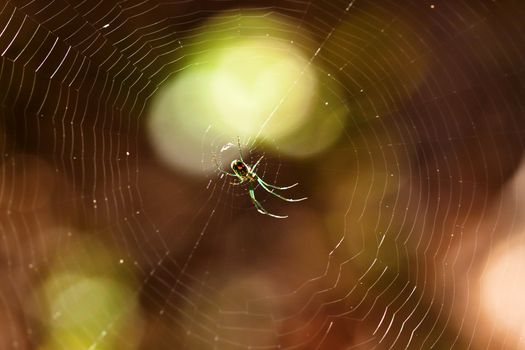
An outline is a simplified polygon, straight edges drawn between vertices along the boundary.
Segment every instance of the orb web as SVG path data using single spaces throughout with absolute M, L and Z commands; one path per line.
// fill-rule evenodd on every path
M 523 306 L 513 291 L 521 286 L 522 209 L 523 90 L 524 6 L 517 2 L 328 1 L 256 1 L 247 6 L 239 1 L 50 1 L 8 0 L 0 7 L 1 163 L 0 207 L 0 253 L 4 282 L 1 287 L 0 343 L 4 348 L 99 348 L 334 349 L 523 348 Z M 243 187 L 234 186 L 215 167 L 213 159 L 218 156 L 225 171 L 237 152 L 236 135 L 211 123 L 196 127 L 194 144 L 179 142 L 174 154 L 189 152 L 200 169 L 190 173 L 167 166 L 157 155 L 147 133 L 150 107 L 162 87 L 198 66 L 207 66 L 206 56 L 214 50 L 212 38 L 226 32 L 234 38 L 247 38 L 254 32 L 287 44 L 287 55 L 303 54 L 303 60 L 263 119 L 254 126 L 252 137 L 241 137 L 242 153 L 250 165 L 263 155 L 258 174 L 271 183 L 283 186 L 299 182 L 289 196 L 310 197 L 302 203 L 285 203 L 267 193 L 257 192 L 265 209 L 290 216 L 284 221 L 258 214 Z M 294 92 L 303 87 L 311 68 L 317 76 L 319 88 L 308 101 L 321 117 L 308 132 L 272 137 L 267 133 Z M 297 146 L 321 136 L 324 124 L 341 132 L 310 154 Z M 245 18 L 270 21 L 255 29 L 246 25 Z M 275 33 L 271 19 L 286 19 L 287 24 Z M 223 19 L 221 25 L 208 25 L 213 17 Z M 207 104 L 188 99 L 185 104 Z

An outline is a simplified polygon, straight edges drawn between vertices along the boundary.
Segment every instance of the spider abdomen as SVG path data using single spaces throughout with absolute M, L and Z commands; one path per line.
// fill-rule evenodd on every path
M 248 167 L 245 163 L 240 160 L 235 160 L 231 162 L 231 167 L 234 173 L 238 176 L 242 178 L 243 178 L 247 177 L 250 173 L 250 171 Z

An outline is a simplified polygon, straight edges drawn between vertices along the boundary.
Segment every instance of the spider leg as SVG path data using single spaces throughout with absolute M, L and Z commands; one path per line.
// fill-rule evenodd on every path
M 264 156 L 265 155 L 261 156 L 253 166 L 251 169 L 253 173 L 254 172 L 255 172 L 256 169 L 262 159 L 263 159 Z
M 220 165 L 216 157 L 214 155 L 213 159 L 217 167 L 217 171 L 218 170 L 222 173 L 229 176 L 238 177 L 234 174 L 232 174 L 228 172 L 223 170 L 221 164 Z
M 229 183 L 236 186 L 239 185 L 240 185 L 244 183 L 244 180 L 238 180 L 240 181 L 235 181 Z
M 283 219 L 289 217 L 287 216 L 281 216 L 269 213 L 266 209 L 264 209 L 260 203 L 256 200 L 254 190 L 253 185 L 250 185 L 249 190 L 250 199 L 256 208 L 259 213 L 273 217 Z
M 264 181 L 263 181 L 259 178 L 257 178 L 258 183 L 268 192 L 273 195 L 285 201 L 291 202 L 295 202 L 302 201 L 307 199 L 307 197 L 296 199 L 292 199 L 284 197 L 274 192 L 275 190 L 268 187 L 267 186 Z
M 233 177 L 237 177 L 237 175 L 233 174 L 230 173 L 223 170 L 219 168 L 217 169 L 223 174 Z
M 244 164 L 244 161 L 242 155 L 242 150 L 240 141 L 240 137 L 238 135 L 237 138 L 237 142 L 240 158 L 240 159 Z
M 294 187 L 298 185 L 298 183 L 292 184 L 294 185 L 287 186 L 283 186 L 283 187 L 272 185 L 268 183 L 263 180 L 261 179 L 263 178 L 259 178 L 257 179 L 264 183 L 267 187 L 274 189 L 281 190 L 286 190 Z
M 218 169 L 221 173 L 232 177 L 237 177 L 237 175 L 233 174 L 232 174 L 221 169 Z

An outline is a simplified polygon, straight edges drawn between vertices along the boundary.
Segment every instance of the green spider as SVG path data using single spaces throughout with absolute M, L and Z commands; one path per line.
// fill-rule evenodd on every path
M 222 173 L 228 176 L 234 177 L 239 181 L 232 182 L 233 185 L 237 185 L 248 184 L 248 192 L 252 202 L 259 213 L 276 218 L 287 218 L 288 216 L 275 215 L 267 211 L 259 202 L 255 197 L 255 186 L 258 184 L 269 193 L 287 202 L 299 202 L 307 199 L 307 197 L 296 199 L 291 199 L 274 192 L 276 190 L 286 190 L 295 187 L 298 183 L 288 186 L 281 187 L 273 185 L 267 183 L 255 172 L 257 167 L 264 156 L 261 156 L 253 166 L 248 165 L 243 159 L 242 152 L 239 139 L 237 140 L 240 158 L 232 161 L 230 166 L 233 172 L 233 174 L 223 170 L 216 160 L 218 170 Z

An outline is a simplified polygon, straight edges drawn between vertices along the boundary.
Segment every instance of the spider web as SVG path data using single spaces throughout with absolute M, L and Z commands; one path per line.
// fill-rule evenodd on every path
M 117 343 L 111 348 L 178 349 L 429 349 L 504 349 L 525 347 L 510 325 L 487 316 L 482 300 L 483 280 L 490 277 L 490 260 L 502 246 L 521 245 L 520 163 L 523 146 L 523 91 L 524 5 L 518 2 L 328 1 L 257 1 L 246 5 L 238 1 L 51 1 L 7 0 L 0 8 L 1 155 L 1 263 L 4 279 L 1 289 L 0 343 L 3 348 L 41 348 L 47 338 L 45 298 L 40 293 L 56 268 L 72 279 L 88 265 L 112 283 L 126 276 L 128 292 L 117 310 L 109 309 L 96 316 L 87 309 L 77 330 L 91 349 L 105 348 L 110 337 Z M 200 26 L 217 13 L 234 17 L 229 25 L 243 33 L 241 17 L 281 15 L 296 25 L 286 33 L 306 57 L 305 64 L 257 131 L 260 137 L 281 106 L 298 86 L 306 69 L 313 67 L 338 88 L 314 99 L 329 110 L 334 100 L 346 109 L 341 136 L 325 152 L 306 159 L 291 159 L 280 154 L 278 140 L 264 140 L 276 150 L 268 151 L 258 137 L 242 141 L 244 157 L 250 165 L 264 155 L 258 174 L 277 186 L 300 182 L 289 194 L 293 199 L 308 195 L 309 201 L 289 204 L 258 191 L 265 209 L 290 216 L 284 221 L 257 214 L 243 187 L 233 186 L 219 174 L 192 176 L 168 169 L 152 152 L 145 129 L 150 102 L 166 82 L 191 68 L 192 44 L 207 52 L 207 42 L 198 42 Z M 225 145 L 210 127 L 201 131 L 201 164 L 208 168 L 214 155 L 237 151 L 234 138 Z M 132 313 L 136 319 L 132 332 L 121 325 Z M 98 295 L 85 295 L 75 300 L 81 305 Z M 66 339 L 58 339 L 55 348 L 70 347 Z M 524 278 L 518 274 L 509 279 L 517 286 Z

